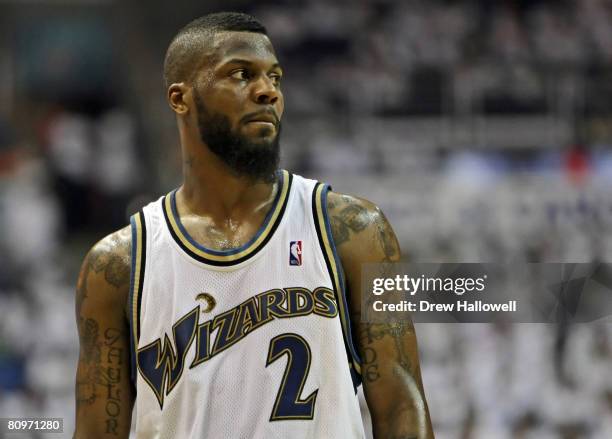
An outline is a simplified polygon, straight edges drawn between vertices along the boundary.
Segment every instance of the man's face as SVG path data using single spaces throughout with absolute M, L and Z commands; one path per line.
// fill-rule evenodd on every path
M 244 32 L 224 32 L 214 35 L 212 62 L 208 63 L 197 72 L 194 79 L 194 100 L 197 112 L 200 135 L 203 142 L 230 167 L 236 175 L 250 177 L 257 180 L 271 181 L 279 161 L 279 138 L 281 126 L 280 121 L 284 107 L 283 97 L 280 88 L 281 70 L 269 40 L 266 35 Z

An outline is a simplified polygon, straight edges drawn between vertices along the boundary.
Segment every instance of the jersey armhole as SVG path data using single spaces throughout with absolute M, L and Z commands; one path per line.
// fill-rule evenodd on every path
M 144 277 L 146 257 L 146 226 L 144 212 L 140 211 L 130 218 L 132 238 L 131 255 L 131 267 L 129 299 L 128 305 L 129 315 L 130 343 L 130 375 L 133 383 L 136 384 L 137 370 L 137 351 L 140 332 L 140 316 L 143 282 L 144 284 Z
M 332 283 L 337 302 L 339 306 L 339 311 L 346 350 L 349 361 L 349 365 L 355 388 L 361 383 L 361 360 L 352 338 L 351 325 L 346 293 L 346 285 L 342 265 L 333 239 L 327 205 L 328 193 L 332 190 L 329 185 L 322 183 L 317 183 L 313 189 L 312 200 L 312 209 L 314 220 L 315 228 L 319 242 Z

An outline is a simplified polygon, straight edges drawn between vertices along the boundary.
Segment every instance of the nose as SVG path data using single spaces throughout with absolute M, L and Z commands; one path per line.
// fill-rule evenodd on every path
M 253 93 L 253 97 L 255 102 L 259 104 L 270 105 L 274 105 L 278 100 L 280 96 L 280 92 L 274 84 L 271 78 L 263 75 L 254 83 Z

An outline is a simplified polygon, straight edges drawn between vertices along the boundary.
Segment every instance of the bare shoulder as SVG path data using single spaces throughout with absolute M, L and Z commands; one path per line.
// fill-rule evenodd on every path
M 88 252 L 83 262 L 78 280 L 76 306 L 77 315 L 80 317 L 85 299 L 93 299 L 97 302 L 101 301 L 126 303 L 129 290 L 131 267 L 131 229 L 129 225 L 119 230 L 110 234 L 95 244 Z
M 107 236 L 95 244 L 88 253 L 84 262 L 84 267 L 88 271 L 92 270 L 96 273 L 104 272 L 104 279 L 111 285 L 117 288 L 124 286 L 127 280 L 129 284 L 131 256 L 131 226 L 127 226 Z
M 363 198 L 334 192 L 330 192 L 328 196 L 328 210 L 333 239 L 340 253 L 342 260 L 351 259 L 360 254 L 362 262 L 369 261 L 396 261 L 400 259 L 400 248 L 394 232 L 389 222 L 380 208 L 375 204 Z

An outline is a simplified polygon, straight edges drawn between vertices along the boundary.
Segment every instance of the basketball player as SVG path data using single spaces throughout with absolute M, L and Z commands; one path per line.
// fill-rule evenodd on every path
M 208 438 L 212 439 L 285 438 L 365 438 L 356 392 L 362 382 L 372 419 L 374 438 L 433 438 L 420 375 L 415 335 L 411 325 L 371 325 L 360 322 L 360 270 L 363 263 L 400 260 L 397 238 L 380 210 L 369 201 L 332 192 L 326 185 L 279 170 L 279 137 L 284 104 L 281 88 L 282 71 L 264 27 L 251 16 L 235 13 L 216 13 L 193 21 L 177 34 L 167 50 L 164 68 L 168 102 L 176 116 L 182 149 L 184 180 L 182 186 L 157 200 L 132 217 L 131 224 L 98 242 L 86 256 L 79 278 L 76 305 L 80 347 L 76 386 L 76 438 L 128 438 L 134 404 L 136 438 Z

